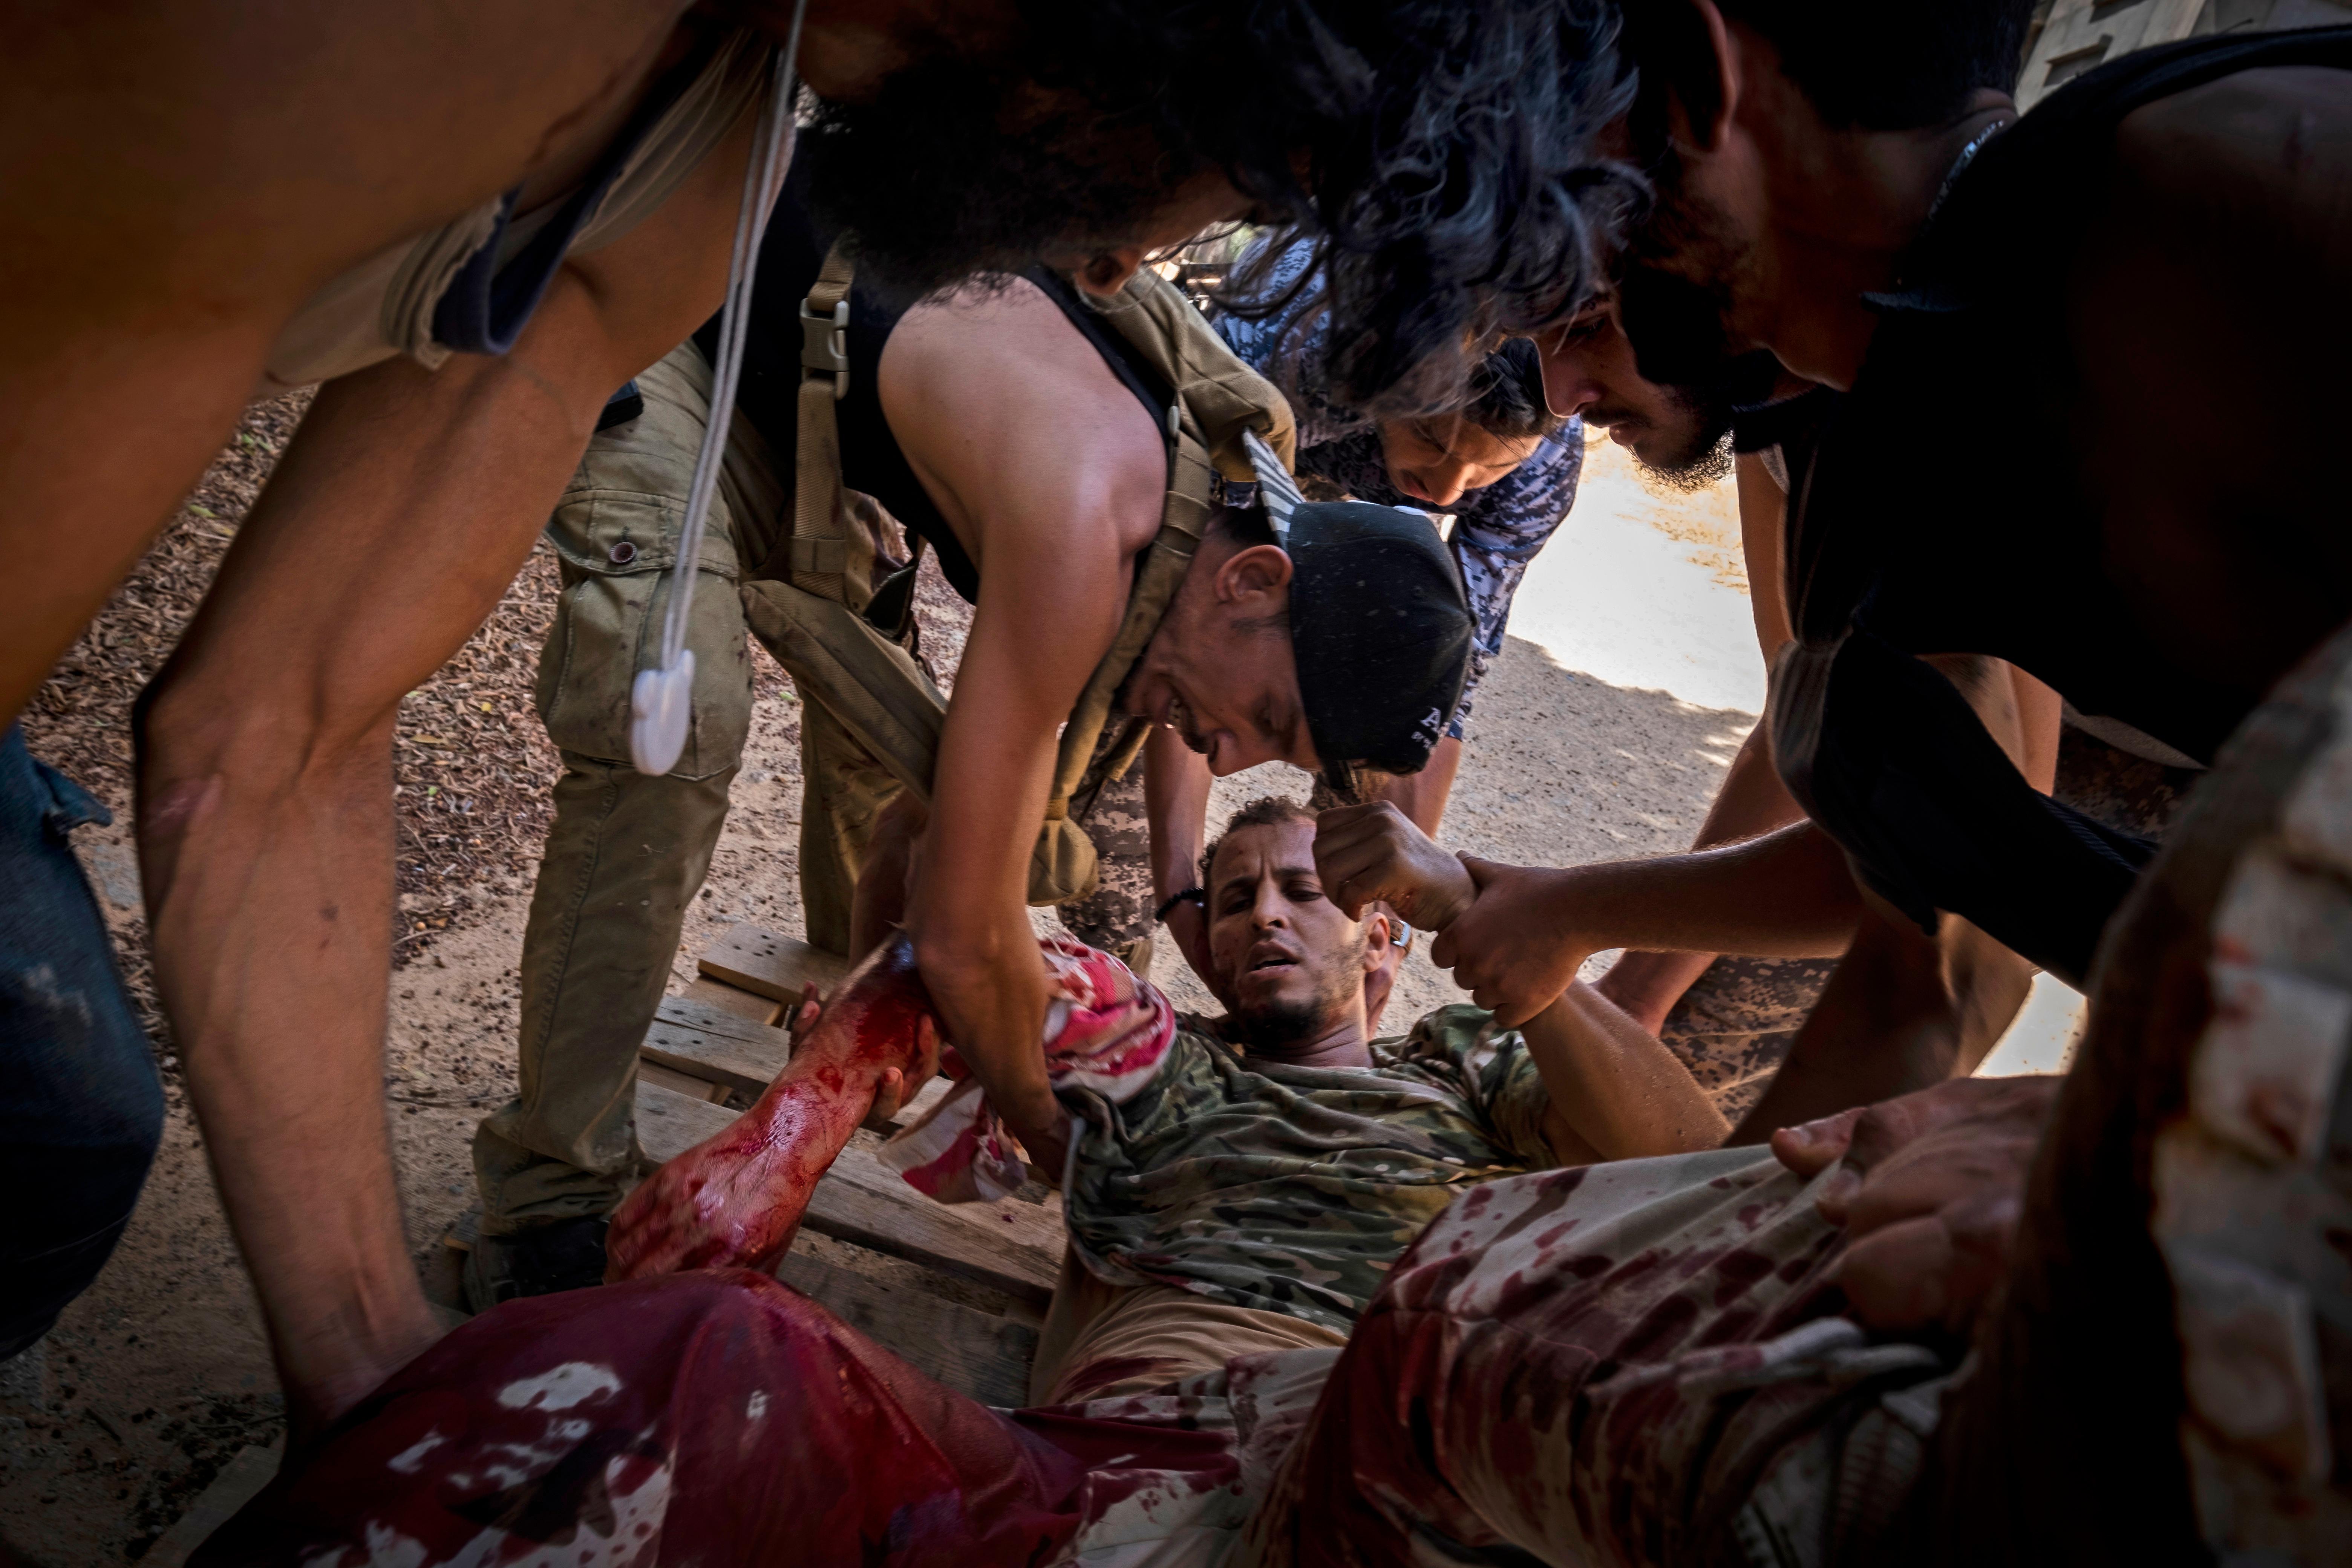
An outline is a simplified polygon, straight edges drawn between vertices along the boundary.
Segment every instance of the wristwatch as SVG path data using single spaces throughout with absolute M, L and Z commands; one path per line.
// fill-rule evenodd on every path
M 1165 923 L 1169 915 L 1179 904 L 1190 901 L 1202 906 L 1205 911 L 1206 896 L 1205 889 L 1198 885 L 1181 890 L 1160 904 L 1155 913 L 1155 923 Z

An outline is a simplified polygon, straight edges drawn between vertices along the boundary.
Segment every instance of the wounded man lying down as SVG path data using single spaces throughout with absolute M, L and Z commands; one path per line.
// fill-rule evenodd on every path
M 1515 1175 L 1471 1185 L 1390 1267 L 1344 1346 L 1257 1352 L 1156 1391 L 1014 1411 L 992 1410 L 931 1384 L 772 1279 L 744 1268 L 669 1275 L 507 1304 L 449 1335 L 353 1409 L 193 1561 L 205 1565 L 917 1563 L 1268 1568 L 1289 1564 L 1915 1565 L 2338 1563 L 2352 1531 L 2352 1289 L 2340 1241 L 2352 1221 L 2352 632 L 2276 691 L 2217 760 L 2178 834 L 2106 934 L 2077 1065 L 2065 1080 L 1961 1080 L 1774 1136 L 1774 1152 L 1714 1150 Z M 792 1068 L 873 1085 L 904 1065 L 857 1067 L 834 1020 L 876 1022 L 853 976 Z M 1313 1191 L 1317 1158 L 1345 1165 L 1383 1091 L 1365 1072 L 1366 1096 L 1312 1095 L 1329 1137 L 1296 1176 Z M 1595 1037 L 1571 1025 L 1526 1043 L 1547 1079 Z M 1250 841 L 1297 865 L 1298 836 L 1286 827 L 1227 837 L 1219 876 Z M 1216 1178 L 1206 1149 L 1132 1184 L 1139 1205 L 1157 1194 L 1152 1174 Z M 1339 1080 L 1347 1069 L 1265 1066 L 1260 1081 Z M 1296 936 L 1324 918 L 1297 879 Z M 682 1195 L 654 1181 L 649 1224 Z M 740 1188 L 725 1184 L 702 1212 L 716 1221 Z M 1223 1226 L 1213 1200 L 1187 1240 Z
M 1106 1082 L 1156 1052 L 1140 1083 L 1064 1097 L 1087 1118 L 1066 1193 L 1072 1245 L 1033 1372 L 1032 1396 L 1058 1414 L 1003 1415 L 931 1384 L 812 1303 L 761 1275 L 667 1270 L 770 1263 L 788 1244 L 808 1189 L 866 1110 L 873 1089 L 928 1076 L 935 1033 L 897 1005 L 919 982 L 885 963 L 850 977 L 822 1017 L 806 1021 L 787 1076 L 734 1128 L 668 1165 L 615 1215 L 611 1256 L 627 1284 L 506 1304 L 460 1330 L 352 1414 L 316 1456 L 219 1538 L 215 1561 L 402 1562 L 513 1563 L 561 1543 L 551 1563 L 751 1562 L 782 1541 L 804 1562 L 925 1561 L 924 1544 L 1002 1541 L 1012 1563 L 1059 1544 L 1144 1481 L 1139 1442 L 1088 1418 L 1078 1403 L 1150 1393 L 1261 1353 L 1307 1351 L 1319 1371 L 1416 1235 L 1464 1190 L 1495 1178 L 1597 1159 L 1714 1147 L 1726 1123 L 1680 1064 L 1591 993 L 1580 991 L 1518 1032 L 1496 1034 L 1476 1008 L 1439 1008 L 1405 1038 L 1370 1039 L 1366 982 L 1393 966 L 1392 916 L 1350 921 L 1322 895 L 1313 864 L 1314 816 L 1271 798 L 1244 808 L 1204 858 L 1212 952 L 1227 1016 L 1175 1028 L 1163 1001 L 1108 958 L 1068 944 L 1055 954 L 1057 1049 L 1083 1032 Z M 1147 1468 L 1172 1468 L 1214 1490 L 1233 1479 L 1223 1446 L 1174 1432 L 1152 1435 Z M 1085 1473 L 1124 1451 L 1125 1481 L 1081 1485 Z M 894 1059 L 874 1051 L 880 1034 L 898 1035 Z M 404 1536 L 422 1555 L 383 1554 Z

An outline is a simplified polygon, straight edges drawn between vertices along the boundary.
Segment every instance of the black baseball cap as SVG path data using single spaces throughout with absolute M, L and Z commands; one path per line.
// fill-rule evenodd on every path
M 1286 547 L 1293 562 L 1289 618 L 1300 690 L 1310 736 L 1327 775 L 1341 785 L 1359 764 L 1391 773 L 1414 773 L 1425 764 L 1460 700 L 1467 674 L 1475 628 L 1458 567 L 1433 521 L 1423 513 L 1356 501 L 1299 503 L 1289 512 Z

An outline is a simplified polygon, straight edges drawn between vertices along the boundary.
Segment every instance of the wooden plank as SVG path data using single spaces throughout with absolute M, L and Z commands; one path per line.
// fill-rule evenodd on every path
M 686 997 L 665 997 L 641 1049 L 642 1058 L 693 1078 L 759 1096 L 784 1066 L 790 1055 L 790 1036 L 786 1031 L 753 1022 Z
M 656 1061 L 641 1059 L 638 1068 L 640 1079 L 715 1104 L 725 1104 L 731 1091 L 729 1085 L 674 1069 Z
M 988 1317 L 1004 1319 L 1042 1332 L 1046 1314 L 1032 1302 L 908 1259 L 882 1254 L 803 1226 L 793 1241 L 790 1252 L 814 1258 L 887 1287 L 914 1289 L 972 1309 Z
M 681 994 L 685 998 L 762 1025 L 775 1026 L 782 1024 L 783 1004 L 706 976 L 697 976 Z
M 804 942 L 762 930 L 747 922 L 730 928 L 698 959 L 701 973 L 745 991 L 780 1002 L 798 1002 L 805 984 L 814 984 L 821 994 L 828 994 L 849 969 L 847 959 L 819 950 Z
M 194 1551 L 267 1486 L 278 1471 L 282 1455 L 280 1448 L 247 1446 L 224 1468 L 184 1515 L 150 1546 L 141 1562 L 157 1568 L 182 1568 Z
M 1039 1337 L 1032 1328 L 919 1289 L 892 1286 L 797 1251 L 786 1255 L 776 1270 L 778 1279 L 814 1300 L 919 1370 L 952 1389 L 992 1405 L 1016 1406 L 1027 1405 L 1027 1384 Z
M 1065 1239 L 1059 1194 L 1039 1205 L 1012 1198 L 993 1204 L 946 1205 L 922 1195 L 863 1148 L 853 1146 L 845 1151 L 818 1189 L 809 1223 L 824 1234 L 961 1275 L 1041 1306 L 1049 1302 L 1057 1279 Z
M 926 1197 L 880 1164 L 869 1149 L 854 1144 L 846 1148 L 813 1194 L 803 1223 L 817 1232 L 960 1275 L 1039 1305 L 1050 1300 L 1064 1245 L 1059 1195 L 1037 1205 L 1013 1199 L 992 1205 L 944 1205 Z M 638 1137 L 649 1165 L 658 1165 L 722 1130 L 736 1118 L 724 1110 L 642 1081 L 635 1095 Z
M 469 1208 L 454 1219 L 444 1232 L 442 1239 L 445 1247 L 460 1252 L 470 1251 L 478 1239 L 481 1211 L 478 1206 Z
M 913 1123 L 952 1090 L 955 1082 L 942 1075 L 934 1078 L 903 1105 L 896 1115 L 885 1121 L 868 1120 L 866 1127 L 886 1136 L 892 1131 Z

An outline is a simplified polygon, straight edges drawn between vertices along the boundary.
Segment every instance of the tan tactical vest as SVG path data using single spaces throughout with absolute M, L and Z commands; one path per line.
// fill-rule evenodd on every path
M 1125 616 L 1062 730 L 1050 798 L 1031 865 L 1028 900 L 1038 905 L 1064 903 L 1093 892 L 1098 879 L 1093 842 L 1071 817 L 1103 784 L 1122 775 L 1140 751 L 1150 724 L 1131 718 L 1112 731 L 1112 700 L 1171 605 L 1211 515 L 1213 475 L 1248 482 L 1255 474 L 1241 434 L 1255 429 L 1287 464 L 1294 460 L 1294 419 L 1280 391 L 1239 360 L 1173 284 L 1143 268 L 1100 313 L 1176 392 L 1166 419 L 1170 474 L 1160 531 L 1137 563 Z M 748 584 L 745 607 L 767 647 L 903 785 L 928 801 L 946 704 L 914 658 L 862 613 L 877 591 L 877 563 L 887 550 L 888 515 L 873 498 L 843 487 L 835 406 L 847 377 L 845 337 L 853 267 L 836 244 L 803 306 L 803 348 L 793 530 L 778 553 L 779 577 Z

